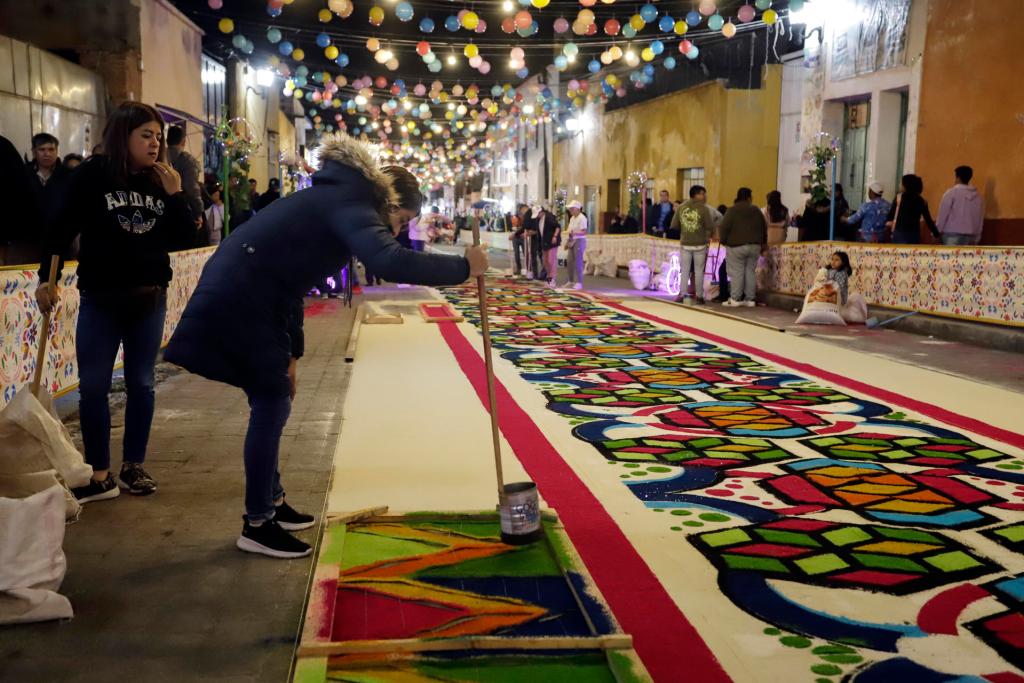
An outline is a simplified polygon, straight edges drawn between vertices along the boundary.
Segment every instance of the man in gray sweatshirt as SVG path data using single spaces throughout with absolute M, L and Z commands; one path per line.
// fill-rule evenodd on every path
M 727 269 L 730 282 L 731 298 L 722 304 L 730 307 L 742 306 L 752 307 L 756 305 L 756 265 L 763 249 L 767 243 L 767 223 L 763 212 L 752 204 L 752 190 L 744 187 L 738 190 L 736 202 L 726 213 L 720 227 L 721 242 L 727 247 Z
M 709 244 L 714 228 L 715 223 L 712 212 L 706 204 L 706 188 L 699 185 L 693 185 L 689 192 L 690 199 L 679 207 L 672 219 L 670 230 L 679 229 L 681 244 L 680 256 L 681 276 L 681 290 L 676 301 L 681 302 L 687 298 L 688 283 L 692 267 L 694 275 L 695 300 L 697 304 L 704 304 L 704 273 Z
M 970 166 L 960 166 L 955 169 L 956 184 L 944 194 L 939 209 L 937 225 L 943 245 L 953 246 L 960 245 L 975 245 L 980 242 L 984 217 L 984 204 L 975 187 L 969 184 L 974 174 Z

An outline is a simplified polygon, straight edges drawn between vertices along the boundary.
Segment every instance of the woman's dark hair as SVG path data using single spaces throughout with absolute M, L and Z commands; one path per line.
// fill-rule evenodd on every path
M 147 123 L 154 122 L 159 124 L 161 130 L 158 160 L 163 163 L 166 159 L 166 145 L 163 134 L 165 123 L 160 113 L 151 106 L 140 102 L 128 101 L 121 104 L 109 117 L 103 133 L 103 149 L 110 161 L 112 170 L 119 183 L 126 183 L 129 175 L 129 150 L 128 143 L 131 132 Z
M 907 174 L 902 177 L 901 182 L 906 193 L 912 195 L 921 195 L 923 192 L 923 181 L 919 176 L 912 174 Z
M 770 222 L 775 223 L 785 221 L 788 215 L 788 208 L 782 204 L 781 194 L 778 190 L 768 193 L 767 198 L 767 206 Z
M 64 157 L 63 162 L 65 165 L 71 161 L 76 161 L 80 163 L 84 161 L 84 157 L 82 155 L 75 153 L 69 153 Z
M 845 271 L 849 275 L 853 275 L 853 270 L 847 253 L 843 251 L 836 251 L 832 256 L 838 256 L 841 260 L 842 264 L 841 271 Z M 829 264 L 829 268 L 832 266 Z
M 420 189 L 419 179 L 404 167 L 394 165 L 383 167 L 382 172 L 390 177 L 393 188 L 398 195 L 398 202 L 400 207 L 411 211 L 418 215 L 421 211 L 424 199 Z

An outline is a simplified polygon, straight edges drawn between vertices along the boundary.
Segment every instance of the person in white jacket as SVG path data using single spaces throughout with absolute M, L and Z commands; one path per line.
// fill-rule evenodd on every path
M 569 273 L 569 280 L 564 287 L 579 290 L 583 288 L 584 259 L 587 244 L 588 224 L 587 217 L 582 212 L 581 202 L 573 201 L 567 207 L 570 214 L 568 225 L 567 250 L 567 266 Z

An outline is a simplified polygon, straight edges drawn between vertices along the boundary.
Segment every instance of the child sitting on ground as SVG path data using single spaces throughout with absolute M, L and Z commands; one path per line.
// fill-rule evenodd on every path
M 863 323 L 867 317 L 867 304 L 859 292 L 849 293 L 849 278 L 854 274 L 847 252 L 839 251 L 833 253 L 828 264 L 819 270 L 812 286 L 805 299 L 804 308 L 797 320 L 797 324 L 828 324 Z

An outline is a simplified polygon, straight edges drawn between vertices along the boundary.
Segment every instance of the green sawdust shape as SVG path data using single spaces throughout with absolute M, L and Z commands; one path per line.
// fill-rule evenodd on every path
M 500 524 L 497 520 L 493 521 L 459 520 L 443 521 L 431 520 L 416 524 L 424 528 L 448 530 L 476 538 L 500 538 Z
M 1024 541 L 1024 525 L 1017 525 L 995 530 L 992 533 L 1005 539 L 1010 542 L 1015 543 Z
M 434 568 L 415 573 L 416 578 L 459 578 L 482 577 L 524 577 L 561 576 L 561 570 L 546 545 L 542 543 L 536 543 L 511 552 L 491 557 L 466 561 L 455 565 Z
M 908 558 L 896 556 L 853 552 L 852 557 L 868 568 L 883 569 L 897 571 L 901 570 L 906 571 L 923 573 L 927 573 L 927 568 Z
M 345 540 L 347 529 L 345 525 L 334 525 L 327 527 L 322 540 L 322 548 L 319 562 L 323 564 L 340 564 L 343 553 Z
M 435 660 L 419 664 L 416 668 L 420 673 L 436 677 L 442 681 L 458 681 L 462 683 L 521 683 L 526 680 L 532 683 L 563 683 L 570 681 L 585 683 L 616 683 L 616 679 L 611 671 L 603 654 L 589 654 L 574 656 L 555 657 L 533 656 L 514 656 L 460 659 L 447 661 Z
M 341 560 L 341 566 L 343 570 L 384 561 L 436 552 L 440 550 L 439 546 L 417 541 L 365 533 L 357 531 L 349 531 L 345 539 L 345 545 Z
M 322 683 L 327 680 L 326 668 L 327 662 L 327 657 L 319 658 L 300 658 L 296 660 L 294 675 L 292 679 L 292 683 Z

